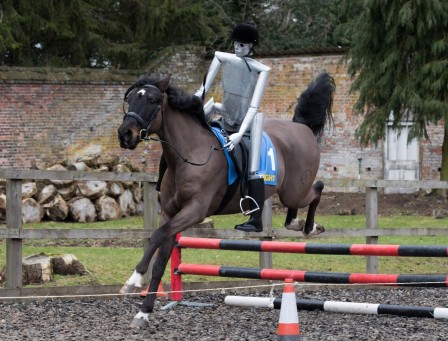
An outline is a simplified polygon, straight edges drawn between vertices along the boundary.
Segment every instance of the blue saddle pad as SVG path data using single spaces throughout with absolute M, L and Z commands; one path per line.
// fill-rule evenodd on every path
M 277 164 L 276 151 L 274 146 L 269 136 L 264 132 L 263 132 L 261 149 L 260 154 L 260 160 L 259 169 L 257 173 L 260 177 L 264 178 L 265 184 L 275 186 L 277 183 Z M 224 152 L 228 163 L 228 184 L 230 185 L 234 183 L 238 176 L 235 166 L 227 150 L 225 148 Z M 218 127 L 212 127 L 212 130 L 218 139 L 222 147 L 226 142 L 226 141 L 223 135 Z

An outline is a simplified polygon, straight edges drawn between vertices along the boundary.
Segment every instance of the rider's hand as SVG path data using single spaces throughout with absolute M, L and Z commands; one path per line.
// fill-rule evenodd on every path
M 196 91 L 195 96 L 201 98 L 201 100 L 204 92 L 204 91 L 203 89 L 200 89 Z
M 228 149 L 228 151 L 232 151 L 236 145 L 240 142 L 243 136 L 243 133 L 238 132 L 233 134 L 228 137 L 228 142 L 223 147 Z

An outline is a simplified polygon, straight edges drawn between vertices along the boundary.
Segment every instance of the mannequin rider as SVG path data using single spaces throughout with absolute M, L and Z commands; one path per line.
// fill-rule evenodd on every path
M 258 111 L 264 90 L 266 86 L 270 68 L 259 62 L 249 57 L 253 50 L 253 46 L 259 43 L 259 35 L 255 26 L 248 24 L 239 24 L 233 30 L 230 38 L 234 43 L 235 54 L 216 51 L 212 62 L 209 68 L 205 81 L 195 95 L 203 99 L 211 86 L 220 68 L 222 68 L 222 73 L 223 103 L 214 103 L 212 97 L 204 106 L 204 112 L 208 119 L 215 113 L 221 116 L 226 130 L 230 135 L 224 147 L 231 151 L 242 140 L 244 133 L 250 133 L 250 148 L 248 178 L 248 195 L 241 200 L 248 200 L 250 209 L 243 214 L 251 214 L 250 218 L 247 222 L 235 226 L 235 229 L 246 232 L 262 232 L 262 212 L 265 198 L 264 179 L 256 174 L 259 168 L 260 152 L 263 128 L 263 113 Z M 160 183 L 167 165 L 162 154 L 162 156 L 159 172 L 159 181 L 156 187 L 160 191 Z
M 234 43 L 235 54 L 216 51 L 208 72 L 205 82 L 196 93 L 196 96 L 203 98 L 211 86 L 220 68 L 222 68 L 221 80 L 223 91 L 223 103 L 214 103 L 212 98 L 205 104 L 204 109 L 206 116 L 210 116 L 214 113 L 221 115 L 226 130 L 230 135 L 225 146 L 230 152 L 241 140 L 245 133 L 250 133 L 250 148 L 248 178 L 248 185 L 249 195 L 241 200 L 249 199 L 250 209 L 245 215 L 251 214 L 250 219 L 245 223 L 235 226 L 236 229 L 246 232 L 262 232 L 262 211 L 265 197 L 264 184 L 264 179 L 256 174 L 259 168 L 260 152 L 263 128 L 263 113 L 258 111 L 269 74 L 270 68 L 259 62 L 248 57 L 252 52 L 253 46 L 259 43 L 259 35 L 255 26 L 248 24 L 239 24 L 233 30 L 230 38 Z

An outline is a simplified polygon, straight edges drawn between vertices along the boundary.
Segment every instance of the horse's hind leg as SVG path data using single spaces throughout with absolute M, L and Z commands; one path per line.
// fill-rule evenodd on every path
M 315 197 L 311 202 L 309 206 L 306 221 L 303 228 L 303 234 L 306 236 L 316 235 L 325 231 L 324 227 L 314 222 L 314 218 L 317 207 L 320 201 L 321 195 L 324 185 L 322 181 L 318 181 L 311 187 L 315 193 Z M 303 226 L 303 220 L 298 224 Z
M 151 280 L 145 300 L 143 302 L 140 312 L 136 314 L 131 324 L 131 327 L 139 328 L 144 329 L 148 327 L 149 321 L 149 313 L 152 313 L 154 306 L 156 297 L 156 293 L 160 283 L 165 270 L 167 264 L 170 257 L 175 244 L 175 236 L 174 236 L 167 239 L 160 247 L 157 254 L 153 267 Z
M 302 231 L 303 229 L 303 224 L 301 225 L 299 225 L 297 218 L 298 209 L 296 209 L 288 208 L 287 213 L 287 214 L 284 225 L 286 229 L 297 231 Z

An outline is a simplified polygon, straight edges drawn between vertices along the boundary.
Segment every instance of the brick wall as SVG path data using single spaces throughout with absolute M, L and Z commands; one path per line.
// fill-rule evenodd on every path
M 112 70 L 0 68 L 0 91 L 2 98 L 0 105 L 0 167 L 28 168 L 38 165 L 49 165 L 62 160 L 75 161 L 84 155 L 115 154 L 131 159 L 136 165 L 149 172 L 156 172 L 161 149 L 157 142 L 143 143 L 134 151 L 123 150 L 118 147 L 116 131 L 122 120 L 122 98 L 126 89 L 136 80 L 142 70 L 122 71 Z M 354 116 L 351 110 L 357 95 L 348 93 L 351 83 L 341 54 L 271 57 L 257 58 L 272 68 L 261 109 L 267 117 L 276 117 L 290 121 L 298 97 L 319 71 L 327 70 L 336 80 L 336 90 L 333 109 L 334 127 L 326 130 L 321 145 L 322 150 L 319 177 L 334 178 L 383 178 L 383 146 L 381 142 L 377 147 L 361 148 L 354 138 L 354 132 L 362 117 Z M 146 73 L 172 74 L 173 83 L 193 93 L 199 86 L 210 62 L 202 57 L 204 51 L 191 48 L 174 48 L 163 52 L 144 68 Z M 429 130 L 431 141 L 422 141 L 420 145 L 422 179 L 438 179 L 443 131 L 443 126 L 432 126 Z M 222 97 L 218 78 L 210 93 L 218 101 Z M 362 158 L 361 168 L 358 158 Z

